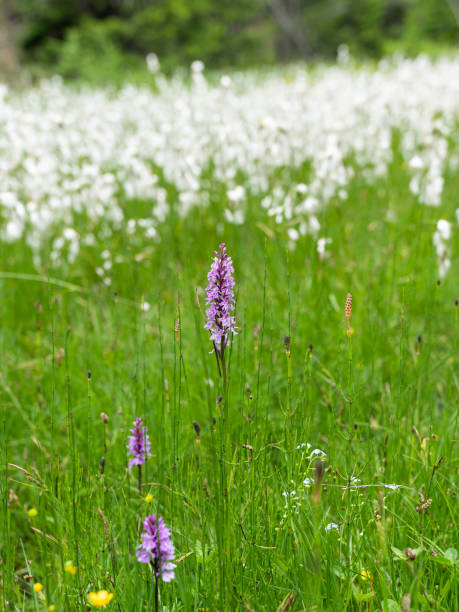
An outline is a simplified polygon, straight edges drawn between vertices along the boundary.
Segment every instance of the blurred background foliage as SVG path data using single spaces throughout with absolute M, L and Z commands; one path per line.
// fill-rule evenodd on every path
M 376 57 L 398 49 L 408 54 L 445 48 L 459 43 L 459 0 L 149 0 L 1 0 L 1 22 L 0 44 L 3 65 L 22 64 L 33 70 L 51 71 L 67 78 L 81 78 L 89 80 L 111 80 L 114 76 L 145 71 L 145 55 L 155 53 L 160 60 L 162 71 L 169 72 L 198 58 L 211 68 L 244 67 L 303 59 L 330 59 L 335 57 L 337 49 L 344 42 L 357 57 Z

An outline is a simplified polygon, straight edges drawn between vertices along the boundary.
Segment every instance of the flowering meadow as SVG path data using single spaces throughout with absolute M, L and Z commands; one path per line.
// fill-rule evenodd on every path
M 55 78 L 20 91 L 0 86 L 0 417 L 1 446 L 0 610 L 67 612 L 103 608 L 125 612 L 193 610 L 361 610 L 391 612 L 459 610 L 457 505 L 459 385 L 459 58 L 389 58 L 372 65 L 358 65 L 342 47 L 335 65 L 299 66 L 217 75 L 195 61 L 188 72 L 166 79 L 155 64 L 150 83 L 118 89 L 70 86 Z

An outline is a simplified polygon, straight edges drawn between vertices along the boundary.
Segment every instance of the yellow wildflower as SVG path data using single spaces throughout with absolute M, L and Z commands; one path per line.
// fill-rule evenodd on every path
M 38 515 L 38 511 L 34 508 L 30 508 L 27 513 L 30 518 L 34 518 L 35 517 Z
M 72 575 L 73 576 L 75 575 L 77 571 L 77 567 L 72 564 L 74 563 L 70 560 L 64 564 L 64 571 Z
M 56 606 L 53 604 L 52 604 L 48 607 L 48 611 L 50 612 L 54 612 L 56 610 Z
M 363 581 L 367 581 L 366 580 L 370 581 L 372 580 L 372 576 L 371 573 L 364 569 L 362 569 L 361 572 L 360 576 Z
M 113 593 L 108 593 L 105 589 L 97 592 L 89 592 L 89 600 L 91 604 L 97 607 L 104 607 L 109 604 L 113 597 Z
M 153 500 L 153 495 L 150 493 L 145 496 L 144 501 L 148 504 L 152 502 Z
M 34 584 L 33 587 L 34 592 L 37 593 L 43 590 L 43 586 L 42 584 L 37 582 L 37 583 Z

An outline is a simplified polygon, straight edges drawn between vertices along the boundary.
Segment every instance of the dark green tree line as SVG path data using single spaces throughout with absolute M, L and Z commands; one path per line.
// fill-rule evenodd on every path
M 243 66 L 304 58 L 333 58 L 340 43 L 346 43 L 354 53 L 377 57 L 386 51 L 388 42 L 400 43 L 405 49 L 416 52 L 425 42 L 445 46 L 459 41 L 458 15 L 453 0 L 218 0 L 78 0 L 3 0 L 5 15 L 16 26 L 18 46 L 24 60 L 50 66 L 69 77 L 83 76 L 95 64 L 109 71 L 132 67 L 140 64 L 149 52 L 156 52 L 165 71 L 199 58 L 212 67 Z

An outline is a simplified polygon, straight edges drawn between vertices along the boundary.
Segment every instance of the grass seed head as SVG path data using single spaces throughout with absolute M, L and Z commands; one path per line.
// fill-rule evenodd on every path
M 200 426 L 198 422 L 197 421 L 193 421 L 192 423 L 196 434 L 196 441 L 199 445 L 200 441 Z
M 287 357 L 291 356 L 290 355 L 290 345 L 291 339 L 289 335 L 286 335 L 284 338 L 284 344 L 286 352 Z

